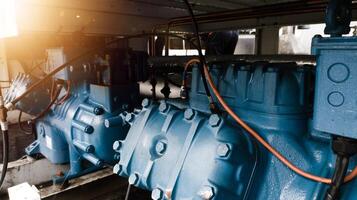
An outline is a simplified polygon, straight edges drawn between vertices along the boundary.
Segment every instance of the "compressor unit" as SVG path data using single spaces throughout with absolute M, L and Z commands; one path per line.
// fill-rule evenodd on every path
M 199 57 L 155 57 L 143 52 L 108 47 L 73 58 L 63 49 L 49 49 L 48 74 L 41 80 L 22 74 L 17 76 L 5 97 L 5 103 L 0 104 L 2 126 L 5 128 L 6 110 L 14 107 L 36 116 L 32 121 L 37 138 L 25 151 L 30 155 L 41 154 L 55 164 L 70 163 L 70 171 L 53 179 L 57 183 L 106 167 L 112 167 L 115 174 L 128 178 L 129 185 L 152 191 L 151 198 L 157 200 L 203 199 L 208 200 L 269 199 L 333 200 L 337 199 L 354 200 L 357 196 L 357 164 L 356 160 L 357 146 L 357 128 L 354 124 L 357 117 L 357 94 L 354 87 L 357 83 L 357 37 L 342 37 L 350 31 L 351 11 L 351 2 L 331 0 L 327 12 L 325 33 L 332 37 L 315 36 L 312 40 L 312 53 L 316 59 L 314 63 L 291 59 L 282 59 L 277 55 L 269 59 L 259 59 L 258 55 L 245 59 L 232 55 L 222 55 L 216 52 L 228 52 L 217 42 L 205 47 L 217 49 L 213 55 L 203 56 L 197 22 L 189 3 L 185 1 L 192 18 L 196 42 L 179 35 L 199 51 Z M 158 100 L 155 95 L 144 97 L 140 95 L 139 82 L 151 79 L 154 94 L 157 75 L 165 76 L 165 99 Z M 168 73 L 182 74 L 181 99 L 169 99 Z M 147 34 L 143 33 L 132 37 L 156 36 L 157 33 Z M 236 35 L 229 33 L 233 37 L 229 41 L 236 41 Z

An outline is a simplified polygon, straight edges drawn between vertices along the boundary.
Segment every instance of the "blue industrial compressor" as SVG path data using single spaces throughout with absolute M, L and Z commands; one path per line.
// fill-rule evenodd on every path
M 209 102 L 206 97 L 199 70 L 196 66 L 193 70 L 192 84 L 189 103 L 181 105 L 169 100 L 158 103 L 145 99 L 142 103 L 142 109 L 126 115 L 126 121 L 131 127 L 125 140 L 116 141 L 112 147 L 120 154 L 120 161 L 114 168 L 114 173 L 129 178 L 130 184 L 152 191 L 152 199 L 291 199 L 322 199 L 327 188 L 325 184 L 309 180 L 294 173 L 257 143 L 244 129 L 239 126 L 226 114 L 212 114 L 208 106 Z M 330 148 L 331 136 L 315 126 L 318 118 L 311 119 L 313 108 L 314 65 L 297 65 L 296 63 L 248 62 L 241 61 L 233 63 L 215 63 L 210 66 L 210 72 L 221 94 L 238 115 L 271 144 L 300 167 L 312 173 L 327 177 L 333 176 L 334 154 Z M 355 199 L 355 192 L 352 188 L 357 186 L 355 180 L 344 187 L 343 199 Z M 324 117 L 335 117 L 325 113 Z M 315 44 L 316 49 L 320 48 Z
M 112 166 L 115 174 L 128 178 L 129 185 L 152 191 L 151 198 L 155 200 L 241 200 L 256 199 L 333 200 L 337 199 L 352 200 L 357 199 L 357 159 L 357 128 L 354 124 L 357 118 L 357 93 L 354 87 L 357 83 L 357 37 L 340 37 L 349 32 L 350 12 L 342 18 L 335 13 L 338 1 L 332 0 L 328 11 L 326 33 L 332 36 L 328 38 L 317 36 L 312 39 L 312 53 L 316 59 L 316 63 L 302 63 L 297 60 L 283 61 L 272 60 L 238 59 L 234 56 L 213 55 L 213 59 L 185 57 L 159 57 L 149 62 L 145 53 L 119 49 L 106 49 L 68 64 L 57 63 L 68 59 L 56 50 L 48 50 L 56 56 L 50 58 L 62 68 L 50 68 L 48 76 L 55 76 L 38 84 L 35 77 L 19 74 L 5 98 L 6 107 L 14 106 L 30 114 L 37 115 L 33 120 L 38 138 L 25 150 L 29 155 L 41 154 L 55 164 L 70 163 L 70 171 L 54 180 L 60 182 L 99 169 L 104 166 Z M 146 81 L 148 70 L 151 74 L 151 82 L 154 87 L 156 73 L 166 76 L 165 84 L 166 98 L 159 101 L 154 96 L 144 99 L 138 104 L 140 98 L 138 81 Z M 169 99 L 168 74 L 183 71 L 182 99 Z M 192 70 L 190 86 L 186 85 L 187 72 Z M 338 11 L 348 8 L 349 1 L 343 1 L 347 6 L 338 7 Z M 173 63 L 165 63 L 165 59 L 172 59 Z M 5 107 L 0 104 L 0 111 Z
M 128 69 L 135 63 L 126 61 L 140 57 L 139 52 L 130 53 L 121 49 L 107 49 L 95 55 L 88 56 L 77 61 L 60 72 L 51 80 L 46 82 L 16 105 L 16 107 L 24 112 L 39 116 L 32 120 L 37 134 L 37 140 L 26 148 L 26 153 L 30 155 L 41 154 L 55 164 L 63 164 L 70 163 L 70 170 L 66 173 L 54 178 L 56 184 L 101 168 L 106 165 L 112 165 L 120 158 L 111 147 L 115 140 L 125 139 L 129 126 L 125 125 L 119 114 L 129 110 L 137 105 L 139 93 L 139 87 L 137 83 L 139 75 Z M 37 78 L 21 74 L 16 77 L 4 101 L 9 103 L 35 82 Z M 50 66 L 54 64 L 59 65 L 61 61 L 65 62 L 70 55 L 66 55 L 63 48 L 48 50 L 49 56 L 49 62 L 47 66 L 49 71 L 56 66 Z M 143 59 L 146 54 L 142 54 Z

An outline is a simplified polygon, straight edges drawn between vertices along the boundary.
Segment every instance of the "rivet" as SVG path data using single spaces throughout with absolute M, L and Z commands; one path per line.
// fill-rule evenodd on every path
M 163 198 L 163 191 L 161 189 L 157 188 L 156 188 L 152 191 L 151 198 L 154 200 L 159 200 Z
M 214 189 L 212 187 L 208 186 L 204 186 L 199 190 L 198 195 L 199 196 L 203 199 L 205 200 L 209 200 L 213 198 L 214 196 Z
M 150 100 L 146 98 L 144 99 L 143 99 L 142 103 L 142 107 L 145 108 L 147 108 L 150 104 Z
M 184 118 L 188 120 L 191 120 L 193 118 L 195 113 L 194 110 L 190 109 L 186 109 L 184 113 Z
M 220 122 L 221 122 L 221 118 L 218 116 L 220 115 L 214 114 L 212 115 L 211 115 L 209 119 L 209 123 L 212 127 L 216 127 L 219 126 Z
M 132 173 L 129 177 L 129 184 L 132 185 L 136 185 L 138 183 L 139 179 L 139 175 L 135 173 L 133 175 Z
M 217 150 L 217 155 L 221 157 L 227 157 L 229 154 L 231 150 L 229 145 L 227 144 L 219 144 Z

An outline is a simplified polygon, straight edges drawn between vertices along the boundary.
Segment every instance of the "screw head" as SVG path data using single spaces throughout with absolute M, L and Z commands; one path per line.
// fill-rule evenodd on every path
M 214 189 L 212 187 L 208 186 L 204 186 L 199 190 L 198 195 L 199 196 L 203 199 L 205 200 L 209 200 L 213 198 L 214 196 Z
M 122 166 L 120 164 L 116 164 L 113 168 L 113 173 L 118 174 L 119 175 L 122 170 Z
M 86 152 L 89 153 L 93 153 L 95 151 L 95 147 L 92 145 L 88 145 L 86 148 Z
M 128 113 L 125 118 L 126 121 L 128 122 L 132 122 L 133 121 L 135 117 L 132 113 Z
M 143 99 L 142 103 L 142 107 L 145 108 L 149 107 L 150 103 L 150 100 L 146 98 L 144 99 Z
M 229 154 L 231 150 L 229 145 L 227 144 L 219 144 L 217 150 L 217 155 L 220 157 L 227 157 Z
M 192 109 L 186 109 L 184 113 L 184 118 L 188 120 L 194 119 L 193 118 L 195 114 L 194 110 Z
M 118 151 L 119 151 L 122 145 L 122 142 L 120 141 L 115 141 L 113 144 L 113 150 Z
M 102 115 L 104 113 L 104 109 L 100 107 L 96 107 L 93 109 L 93 113 L 96 115 Z
M 218 116 L 220 115 L 214 114 L 212 115 L 211 115 L 209 119 L 209 123 L 212 127 L 216 127 L 219 126 L 220 122 L 221 122 L 221 118 Z
M 129 177 L 129 184 L 132 185 L 136 185 L 138 183 L 139 179 L 139 175 L 135 173 L 136 174 L 131 174 Z
M 166 112 L 168 108 L 168 106 L 165 102 L 161 102 L 159 107 L 159 111 L 162 112 Z
M 154 200 L 159 200 L 163 198 L 163 191 L 161 189 L 157 188 L 156 188 L 152 191 L 151 198 Z
M 155 148 L 156 152 L 160 155 L 163 155 L 165 152 L 167 148 L 167 144 L 165 142 L 161 141 L 160 141 L 156 144 Z
M 84 130 L 85 133 L 90 134 L 94 132 L 94 128 L 91 126 L 89 125 L 85 127 Z

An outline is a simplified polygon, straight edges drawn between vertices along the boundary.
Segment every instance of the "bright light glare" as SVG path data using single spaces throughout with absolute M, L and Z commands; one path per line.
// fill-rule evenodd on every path
M 17 23 L 16 22 L 15 1 L 15 0 L 0 0 L 0 38 L 2 38 L 16 36 L 18 35 Z

